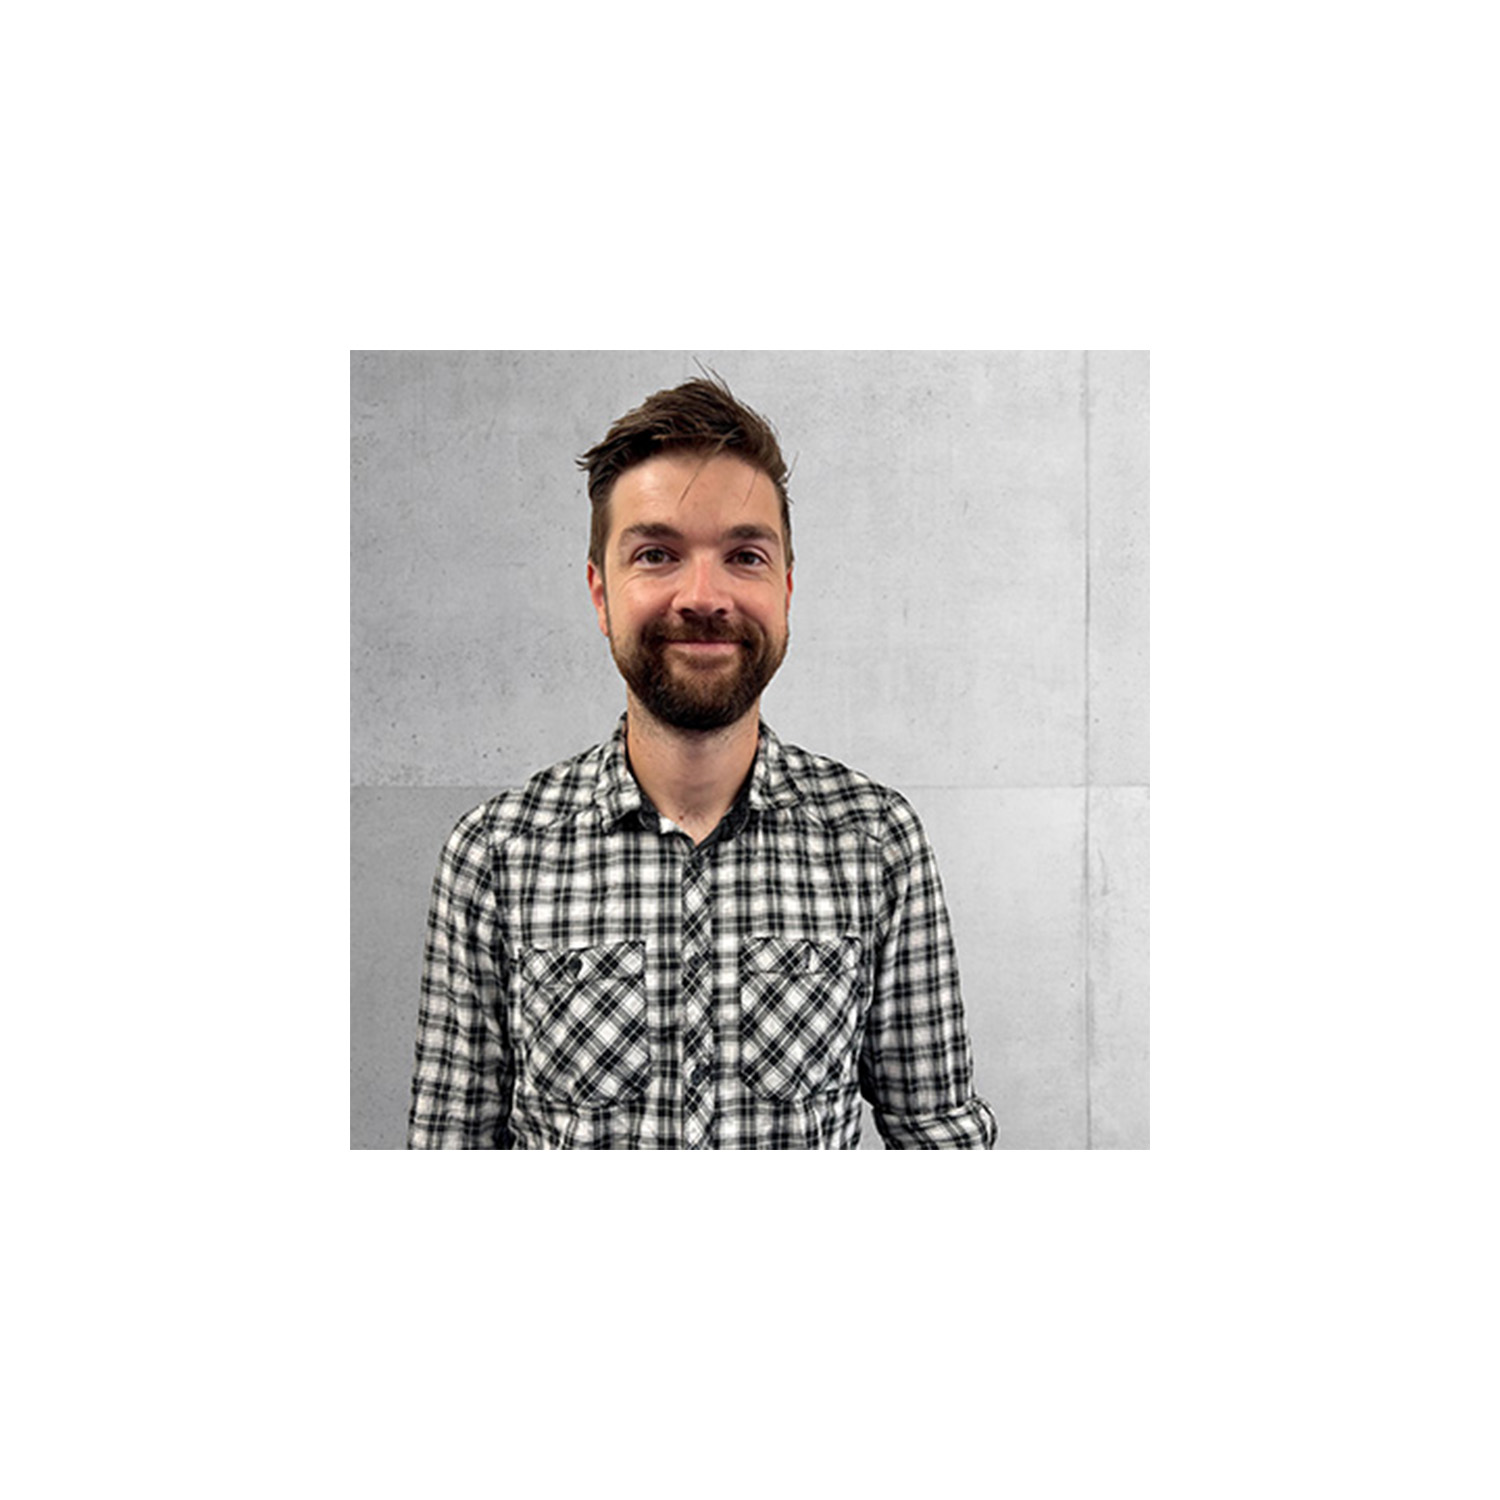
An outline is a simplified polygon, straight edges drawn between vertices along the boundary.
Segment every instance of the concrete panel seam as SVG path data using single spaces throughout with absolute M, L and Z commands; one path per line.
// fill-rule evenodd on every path
M 1091 413 L 1092 397 L 1089 352 L 1084 349 L 1082 363 L 1084 522 L 1083 550 L 1084 604 L 1083 634 L 1084 638 L 1083 688 L 1084 749 L 1083 904 L 1083 992 L 1085 1149 L 1092 1149 L 1093 1010 L 1091 848 L 1092 731 L 1091 714 L 1091 615 L 1092 593 L 1091 483 Z

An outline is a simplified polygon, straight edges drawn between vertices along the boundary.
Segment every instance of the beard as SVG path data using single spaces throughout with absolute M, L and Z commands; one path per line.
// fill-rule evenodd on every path
M 750 711 L 784 659 L 788 638 L 776 641 L 755 622 L 743 619 L 735 623 L 705 620 L 690 625 L 657 620 L 643 627 L 639 635 L 622 649 L 611 630 L 610 645 L 617 667 L 644 708 L 659 721 L 679 730 L 705 732 L 729 727 Z M 682 659 L 668 649 L 672 641 L 714 641 L 735 643 L 735 657 L 699 665 Z

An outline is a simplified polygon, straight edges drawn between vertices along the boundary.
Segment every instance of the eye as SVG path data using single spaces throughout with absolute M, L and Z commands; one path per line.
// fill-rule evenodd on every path
M 649 566 L 656 566 L 668 560 L 669 555 L 665 549 L 659 546 L 651 546 L 640 549 L 635 555 L 633 561 L 638 564 Z
M 758 567 L 766 564 L 767 560 L 763 553 L 749 549 L 743 549 L 731 555 L 730 561 L 737 566 Z

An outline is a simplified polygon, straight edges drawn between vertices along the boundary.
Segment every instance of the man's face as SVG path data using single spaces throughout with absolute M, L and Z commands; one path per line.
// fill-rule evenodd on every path
M 741 459 L 723 453 L 708 459 L 687 453 L 662 455 L 631 468 L 616 480 L 610 500 L 610 530 L 602 573 L 590 561 L 587 578 L 602 632 L 609 638 L 614 659 L 634 698 L 657 720 L 680 730 L 706 731 L 727 727 L 751 711 L 785 655 L 792 581 L 775 488 L 767 476 Z

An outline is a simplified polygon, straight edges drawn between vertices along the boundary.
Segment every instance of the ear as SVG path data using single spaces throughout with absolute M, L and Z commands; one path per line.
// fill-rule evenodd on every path
M 591 559 L 587 564 L 587 580 L 590 595 L 595 608 L 601 633 L 608 637 L 610 633 L 608 614 L 603 575 Z

